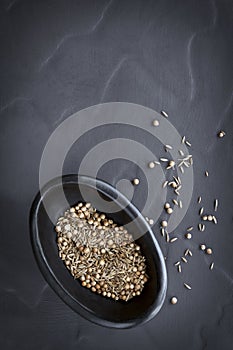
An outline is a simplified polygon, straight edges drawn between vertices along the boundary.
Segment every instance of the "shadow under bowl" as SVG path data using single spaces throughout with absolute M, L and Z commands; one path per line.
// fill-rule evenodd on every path
M 162 306 L 165 298 L 167 287 L 167 273 L 163 255 L 150 227 L 140 212 L 128 199 L 112 186 L 103 181 L 85 176 L 67 175 L 60 178 L 54 179 L 48 183 L 36 197 L 31 207 L 30 222 L 31 241 L 35 257 L 42 273 L 47 282 L 62 300 L 76 312 L 92 322 L 103 326 L 115 328 L 130 328 L 149 321 L 158 313 Z M 98 211 L 101 203 L 100 197 L 115 207 L 116 211 L 108 216 L 120 225 L 126 225 L 129 221 L 133 228 L 131 233 L 135 239 L 136 243 L 140 245 L 142 254 L 146 257 L 147 271 L 149 278 L 140 296 L 136 296 L 128 301 L 115 301 L 92 292 L 82 286 L 79 280 L 75 280 L 59 257 L 54 226 L 57 220 L 68 208 L 83 200 L 82 193 Z M 65 201 L 61 193 L 65 193 Z

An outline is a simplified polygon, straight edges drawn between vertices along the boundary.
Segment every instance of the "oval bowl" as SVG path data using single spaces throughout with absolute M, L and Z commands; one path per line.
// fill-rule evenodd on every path
M 42 191 L 38 193 L 32 205 L 30 215 L 30 233 L 32 246 L 36 260 L 43 275 L 47 282 L 62 300 L 76 312 L 90 321 L 103 326 L 115 328 L 130 328 L 148 321 L 152 319 L 158 313 L 162 306 L 165 298 L 167 287 L 167 273 L 163 255 L 156 239 L 150 227 L 142 215 L 134 205 L 122 194 L 112 186 L 103 181 L 85 176 L 72 175 L 63 175 L 61 183 L 61 178 L 54 179 L 45 186 Z M 82 287 L 79 281 L 74 279 L 58 255 L 58 248 L 56 242 L 56 233 L 54 229 L 54 222 L 68 209 L 67 201 L 71 207 L 83 199 L 82 194 L 85 193 L 91 200 L 92 205 L 98 209 L 98 204 L 100 196 L 115 206 L 117 211 L 108 216 L 121 226 L 136 218 L 133 230 L 132 235 L 140 236 L 140 232 L 147 232 L 134 241 L 141 246 L 142 254 L 146 257 L 148 280 L 140 296 L 136 296 L 127 302 L 111 300 L 90 291 L 89 289 Z M 67 200 L 66 205 L 60 195 L 62 187 Z M 47 214 L 43 202 L 50 206 L 49 215 Z

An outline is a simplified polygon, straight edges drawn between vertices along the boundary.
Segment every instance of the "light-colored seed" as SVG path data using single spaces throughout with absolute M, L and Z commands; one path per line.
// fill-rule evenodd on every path
M 184 253 L 184 256 L 187 256 L 189 253 L 189 249 L 186 249 Z
M 193 230 L 193 226 L 187 228 L 187 232 L 191 232 Z
M 203 214 L 204 210 L 203 206 L 202 208 L 201 206 L 199 213 L 200 216 Z
M 160 158 L 160 161 L 162 162 L 166 162 L 170 161 L 166 158 L 162 158 L 164 157 Z
M 180 261 L 178 261 L 173 265 L 177 266 L 180 265 Z
M 180 168 L 181 173 L 184 173 L 184 170 L 182 166 Z
M 173 210 L 170 206 L 168 209 L 167 207 L 167 212 L 169 215 L 172 214 Z
M 206 221 L 208 219 L 207 215 L 204 215 L 202 218 L 203 221 Z
M 168 113 L 166 111 L 162 110 L 161 113 L 164 117 L 168 118 Z
M 153 162 L 157 165 L 160 165 L 160 162 L 159 161 L 155 161 Z
M 181 258 L 186 264 L 188 262 L 186 258 L 185 257 L 181 257 Z
M 218 203 L 219 205 L 218 199 L 215 199 L 214 204 L 214 211 L 216 212 L 218 208 Z
M 182 202 L 180 199 L 179 203 L 179 207 L 182 208 L 183 207 Z
M 217 224 L 217 219 L 214 215 L 213 217 L 213 220 L 214 224 Z
M 177 200 L 175 199 L 172 200 L 174 204 L 178 206 L 179 205 Z
M 165 231 L 166 235 L 166 242 L 168 243 L 170 239 L 169 235 L 167 231 Z
M 161 228 L 161 233 L 164 238 L 165 235 L 165 229 L 163 228 Z
M 207 221 L 212 221 L 213 220 L 213 216 L 212 215 L 208 215 L 207 219 L 209 220 Z
M 191 239 L 192 238 L 192 234 L 190 233 L 186 233 L 185 235 L 186 239 Z
M 184 156 L 184 152 L 181 150 L 179 150 L 179 154 L 182 156 Z
M 170 205 L 167 201 L 164 206 L 165 210 L 166 209 L 170 208 Z
M 165 181 L 162 186 L 164 188 L 167 186 L 168 182 L 169 181 Z
M 134 178 L 136 179 L 133 179 L 133 185 L 137 186 L 138 184 L 139 186 L 140 180 L 138 178 Z
M 167 228 L 167 222 L 168 221 L 164 220 L 161 222 L 161 226 L 165 228 L 166 226 Z
M 156 127 L 159 126 L 159 121 L 155 119 L 156 120 L 153 120 L 152 124 L 154 124 L 152 125 Z
M 177 297 L 172 297 L 170 300 L 171 304 L 173 305 L 177 304 L 178 300 Z
M 201 244 L 200 247 L 200 248 L 203 252 L 204 250 L 205 252 L 206 246 L 205 244 Z
M 205 176 L 208 177 L 209 176 L 209 172 L 207 171 L 205 171 Z
M 201 231 L 202 231 L 202 224 L 200 222 L 198 225 L 198 230 Z
M 149 224 L 152 225 L 154 224 L 154 220 L 153 219 L 149 219 Z
M 214 266 L 214 262 L 211 263 L 209 268 L 211 269 L 209 270 L 213 270 Z
M 184 283 L 185 288 L 189 289 L 190 291 L 192 289 L 191 286 L 186 283 Z
M 170 238 L 170 243 L 172 243 L 178 240 L 178 239 L 179 238 L 175 237 L 171 239 Z
M 172 150 L 174 148 L 170 145 L 168 144 L 164 146 L 165 148 L 165 150 Z
M 211 255 L 212 253 L 212 249 L 211 248 L 207 248 L 206 250 L 206 254 Z
M 220 132 L 219 130 L 218 136 L 219 138 L 223 138 L 226 134 L 222 129 Z
M 187 146 L 191 147 L 191 143 L 190 142 L 186 140 L 185 142 Z
M 188 254 L 192 257 L 193 255 L 191 251 L 189 250 Z
M 179 266 L 177 268 L 179 273 L 183 272 L 182 271 L 181 265 L 177 265 Z
M 148 167 L 151 169 L 153 169 L 155 166 L 154 161 L 153 163 L 152 161 L 148 163 Z
M 203 233 L 205 229 L 205 225 L 203 223 L 202 226 L 201 230 Z
M 184 144 L 186 139 L 186 137 L 184 135 L 181 140 L 181 143 Z
M 175 161 L 174 160 L 170 160 L 169 163 L 168 163 L 170 168 L 174 167 L 175 165 Z
M 198 202 L 200 205 L 202 198 L 200 195 L 198 198 Z

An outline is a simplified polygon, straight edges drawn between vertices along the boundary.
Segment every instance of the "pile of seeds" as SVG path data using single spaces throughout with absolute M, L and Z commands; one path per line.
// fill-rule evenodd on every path
M 84 287 L 88 287 L 91 291 L 113 299 L 127 301 L 133 297 L 140 295 L 148 278 L 146 271 L 145 257 L 141 254 L 139 246 L 133 242 L 133 238 L 123 226 L 119 226 L 110 219 L 106 218 L 105 214 L 98 213 L 89 203 L 80 203 L 76 206 L 71 208 L 65 212 L 63 216 L 59 218 L 55 229 L 57 233 L 57 242 L 59 250 L 59 255 L 75 279 L 79 279 Z

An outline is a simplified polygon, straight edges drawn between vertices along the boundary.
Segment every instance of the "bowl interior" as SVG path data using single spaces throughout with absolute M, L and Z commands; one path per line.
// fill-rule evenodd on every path
M 121 301 L 115 301 L 94 293 L 86 288 L 82 287 L 80 281 L 74 279 L 58 255 L 58 248 L 56 242 L 56 233 L 54 229 L 54 225 L 49 218 L 41 199 L 34 206 L 32 213 L 34 224 L 32 238 L 35 253 L 38 259 L 39 264 L 45 277 L 62 299 L 72 307 L 76 311 L 93 321 L 101 324 L 125 327 L 135 325 L 153 317 L 158 311 L 163 303 L 166 290 L 166 273 L 165 266 L 162 262 L 163 257 L 151 231 L 148 231 L 136 241 L 141 247 L 142 254 L 146 257 L 148 280 L 140 296 L 135 297 L 127 302 Z M 78 202 L 83 200 L 81 192 L 88 196 L 91 200 L 92 204 L 98 209 L 99 196 L 97 194 L 96 188 L 83 178 L 83 181 L 75 181 L 71 180 L 63 182 L 63 190 L 70 206 L 74 205 Z M 130 204 L 123 210 L 120 204 L 115 202 L 114 197 L 116 194 L 116 190 L 101 182 L 98 185 L 98 193 L 107 200 L 113 202 L 118 211 L 108 216 L 121 225 L 125 224 L 137 215 L 134 207 Z M 60 197 L 61 184 L 58 183 L 51 186 L 43 195 L 50 207 L 53 217 L 55 222 L 64 212 L 67 208 Z M 144 218 L 140 218 L 134 225 L 132 235 L 138 235 L 142 229 L 146 224 Z

